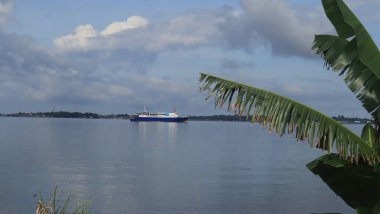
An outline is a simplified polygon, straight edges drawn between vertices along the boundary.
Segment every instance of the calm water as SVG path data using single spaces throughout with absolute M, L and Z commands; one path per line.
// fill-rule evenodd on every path
M 321 180 L 306 169 L 305 165 L 323 153 L 306 145 L 294 142 L 290 137 L 279 138 L 274 134 L 270 134 L 258 126 L 240 122 L 196 122 L 192 121 L 185 123 L 133 123 L 126 120 L 41 119 L 12 118 L 0 118 L 0 213 L 33 213 L 37 199 L 32 195 L 41 191 L 46 198 L 56 185 L 63 190 L 63 195 L 74 194 L 74 204 L 79 201 L 90 200 L 92 213 L 186 213 L 291 213 L 332 212 L 355 213 L 326 186 Z

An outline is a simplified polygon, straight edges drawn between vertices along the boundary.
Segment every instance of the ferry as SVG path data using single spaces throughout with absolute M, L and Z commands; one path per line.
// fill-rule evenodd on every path
M 146 112 L 141 113 L 133 114 L 130 119 L 130 121 L 136 122 L 143 121 L 151 121 L 170 122 L 183 122 L 188 120 L 190 118 L 186 116 L 183 116 L 174 111 L 175 112 L 167 113 L 151 113 L 144 111 Z

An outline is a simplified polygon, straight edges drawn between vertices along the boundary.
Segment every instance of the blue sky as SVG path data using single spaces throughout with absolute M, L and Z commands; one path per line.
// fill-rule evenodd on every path
M 0 112 L 5 113 L 24 111 L 29 112 L 58 110 L 77 111 L 88 111 L 102 113 L 130 113 L 142 111 L 144 105 L 151 111 L 169 111 L 174 107 L 183 114 L 220 114 L 226 111 L 214 109 L 212 102 L 206 101 L 198 89 L 198 78 L 201 71 L 253 85 L 285 95 L 309 105 L 330 115 L 368 116 L 354 96 L 347 88 L 340 77 L 324 68 L 322 59 L 310 50 L 314 34 L 335 32 L 324 15 L 320 1 L 281 0 L 199 1 L 149 0 L 145 1 L 127 0 L 108 1 L 80 0 L 51 1 L 0 0 L 0 99 Z M 380 2 L 373 0 L 362 2 L 351 0 L 346 2 L 358 16 L 379 45 L 380 39 Z

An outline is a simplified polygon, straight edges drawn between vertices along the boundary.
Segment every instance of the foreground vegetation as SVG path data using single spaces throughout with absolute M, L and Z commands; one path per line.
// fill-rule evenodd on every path
M 78 206 L 74 207 L 72 207 L 72 203 L 71 202 L 72 196 L 67 197 L 66 199 L 62 199 L 62 196 L 63 192 L 58 193 L 58 187 L 56 186 L 48 199 L 46 201 L 43 197 L 41 193 L 39 193 L 38 198 L 39 196 L 39 201 L 37 202 L 36 213 L 37 214 L 91 214 L 90 210 L 89 212 L 89 207 L 90 203 L 88 202 L 84 202 Z
M 246 115 L 251 118 L 252 123 L 258 123 L 281 136 L 293 133 L 297 140 L 307 142 L 313 147 L 328 151 L 329 154 L 320 157 L 307 165 L 308 169 L 317 175 L 338 195 L 350 206 L 360 214 L 380 213 L 380 64 L 380 52 L 372 39 L 364 27 L 342 0 L 322 0 L 324 11 L 336 30 L 337 35 L 315 35 L 313 49 L 323 57 L 326 66 L 341 75 L 350 90 L 355 94 L 372 118 L 373 124 L 368 123 L 363 128 L 361 138 L 338 122 L 318 111 L 301 103 L 280 95 L 261 89 L 207 74 L 201 74 L 200 81 L 202 90 L 207 92 L 207 98 L 215 97 L 215 106 L 223 107 L 225 104 L 229 110 L 233 110 L 239 115 Z

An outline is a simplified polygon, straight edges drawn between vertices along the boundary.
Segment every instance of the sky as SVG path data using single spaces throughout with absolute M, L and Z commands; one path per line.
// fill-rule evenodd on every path
M 311 51 L 312 42 L 315 34 L 336 34 L 324 13 L 320 1 L 282 0 L 194 0 L 190 1 L 166 0 L 68 0 L 62 1 L 40 0 L 0 0 L 0 113 L 59 111 L 69 111 L 92 112 L 104 114 L 141 112 L 144 108 L 152 112 L 172 111 L 174 106 L 181 114 L 200 115 L 225 114 L 226 110 L 215 109 L 212 101 L 205 101 L 205 94 L 200 93 L 198 79 L 201 71 L 275 92 L 304 103 L 329 115 L 338 115 L 370 117 L 337 74 L 325 68 L 322 58 Z M 345 0 L 347 4 L 360 19 L 378 45 L 380 41 L 380 0 L 359 1 Z

